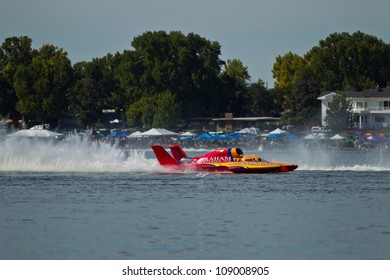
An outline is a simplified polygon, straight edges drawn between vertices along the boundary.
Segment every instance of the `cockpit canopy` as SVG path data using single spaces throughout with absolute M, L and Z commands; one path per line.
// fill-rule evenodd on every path
M 254 155 L 250 155 L 248 156 L 243 156 L 241 160 L 242 161 L 248 161 L 257 162 L 261 161 L 259 157 Z
M 242 158 L 243 154 L 243 151 L 239 148 L 231 148 L 230 151 L 230 153 L 233 158 L 234 159 L 238 158 Z
M 252 155 L 245 156 L 243 155 L 243 151 L 239 148 L 226 148 L 224 149 L 218 149 L 202 156 L 193 158 L 193 161 L 199 164 L 201 163 L 216 162 L 231 162 L 229 161 L 238 162 L 258 162 L 262 161 L 258 156 Z

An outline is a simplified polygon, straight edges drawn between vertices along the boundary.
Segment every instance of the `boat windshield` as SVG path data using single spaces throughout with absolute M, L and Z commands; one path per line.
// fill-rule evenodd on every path
M 262 160 L 258 157 L 253 155 L 249 156 L 244 156 L 242 157 L 242 161 L 245 161 L 258 162 Z

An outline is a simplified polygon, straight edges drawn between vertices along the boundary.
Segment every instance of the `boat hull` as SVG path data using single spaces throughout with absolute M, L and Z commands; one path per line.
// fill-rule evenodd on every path
M 238 148 L 227 148 L 219 150 L 219 149 L 211 152 L 199 157 L 189 158 L 180 146 L 176 144 L 172 144 L 170 147 L 172 155 L 167 152 L 165 148 L 160 145 L 152 145 L 152 148 L 160 164 L 165 167 L 176 170 L 190 169 L 196 171 L 219 172 L 246 173 L 266 173 L 287 172 L 295 170 L 298 166 L 296 164 L 292 164 L 281 162 L 271 162 L 263 160 L 256 156 L 243 156 L 242 150 Z
M 266 162 L 255 163 L 251 162 L 245 163 L 226 162 L 224 163 L 217 163 L 195 164 L 195 168 L 199 170 L 206 170 L 212 172 L 222 172 L 245 173 L 262 173 L 283 172 L 288 172 L 293 170 L 298 167 L 295 165 L 282 165 L 278 163 Z

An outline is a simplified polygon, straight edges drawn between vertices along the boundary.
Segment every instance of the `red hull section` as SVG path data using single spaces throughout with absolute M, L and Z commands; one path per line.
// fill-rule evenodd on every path
M 244 156 L 242 150 L 239 148 L 235 148 L 219 149 L 208 153 L 199 157 L 189 158 L 182 148 L 178 144 L 169 145 L 172 155 L 169 154 L 165 148 L 160 145 L 153 145 L 152 148 L 160 164 L 165 167 L 176 170 L 190 169 L 199 171 L 216 172 L 248 173 L 288 172 L 295 170 L 298 166 L 294 164 L 283 163 L 279 162 L 270 162 L 262 160 L 256 156 Z

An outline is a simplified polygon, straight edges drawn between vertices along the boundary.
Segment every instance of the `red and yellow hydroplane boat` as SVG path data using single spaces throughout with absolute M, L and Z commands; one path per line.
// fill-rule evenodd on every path
M 245 156 L 240 148 L 231 148 L 219 149 L 194 158 L 189 158 L 180 145 L 176 144 L 169 145 L 172 155 L 169 154 L 165 148 L 160 145 L 152 145 L 152 148 L 160 164 L 165 167 L 176 170 L 189 169 L 193 169 L 199 171 L 230 172 L 237 173 L 257 173 L 280 172 L 287 172 L 295 170 L 298 166 L 295 164 L 291 164 L 283 162 L 271 162 L 261 159 L 255 155 Z

